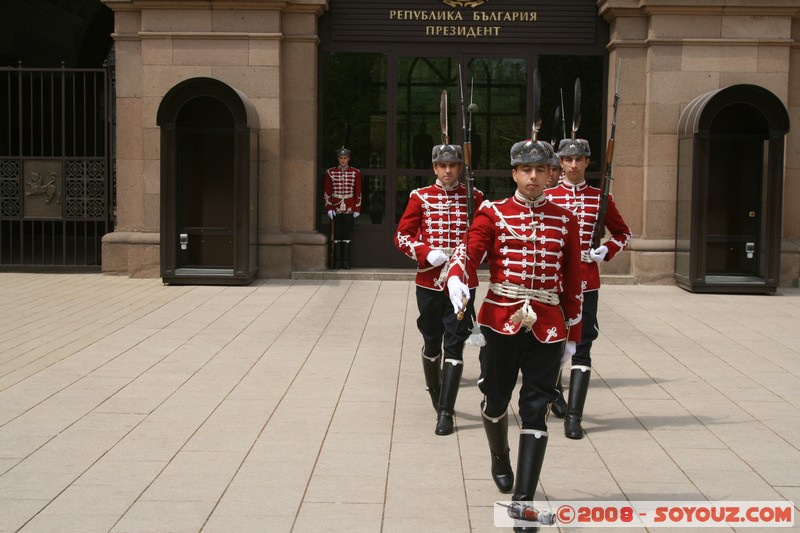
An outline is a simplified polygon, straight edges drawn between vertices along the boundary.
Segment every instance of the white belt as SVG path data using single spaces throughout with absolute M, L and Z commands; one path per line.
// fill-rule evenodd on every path
M 548 305 L 555 306 L 560 303 L 558 294 L 546 290 L 532 289 L 520 286 L 505 281 L 502 283 L 489 283 L 489 290 L 499 296 L 537 301 Z
M 352 198 L 353 196 L 353 194 L 345 195 L 336 194 L 332 194 L 333 199 L 334 198 L 341 199 L 345 199 Z

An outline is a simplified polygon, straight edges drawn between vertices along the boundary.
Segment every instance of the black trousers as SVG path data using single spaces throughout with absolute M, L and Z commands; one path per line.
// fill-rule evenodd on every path
M 354 218 L 353 214 L 345 214 L 336 214 L 333 220 L 334 226 L 334 241 L 349 241 L 351 240 L 354 227 Z
M 447 290 L 439 291 L 418 287 L 416 287 L 416 296 L 419 313 L 417 321 L 418 329 L 422 335 L 425 346 L 425 354 L 431 356 L 439 354 L 443 346 L 445 359 L 463 360 L 463 349 L 465 341 L 471 335 L 472 320 L 474 316 L 473 303 L 475 296 L 475 289 L 470 289 L 470 297 L 464 317 L 460 322 L 454 312 Z
M 546 418 L 549 405 L 558 396 L 555 387 L 559 372 L 563 343 L 544 344 L 538 341 L 531 332 L 521 332 L 515 335 L 502 335 L 482 325 L 481 330 L 487 342 L 481 349 L 480 354 L 481 373 L 478 384 L 481 391 L 484 395 L 484 412 L 487 417 L 496 418 L 506 413 L 520 371 L 522 376 L 518 407 L 523 429 L 531 429 L 547 431 Z
M 599 291 L 583 292 L 583 303 L 581 325 L 582 323 L 582 330 L 581 339 L 577 346 L 576 351 L 572 358 L 572 365 L 591 367 L 591 357 L 590 353 L 593 341 L 599 336 L 599 328 L 597 318 Z

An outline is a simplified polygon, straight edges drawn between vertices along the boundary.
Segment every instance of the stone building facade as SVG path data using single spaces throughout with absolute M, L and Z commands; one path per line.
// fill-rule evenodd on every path
M 323 164 L 319 148 L 319 21 L 337 0 L 211 0 L 200 2 L 177 0 L 102 0 L 115 14 L 117 141 L 117 214 L 115 231 L 103 237 L 102 271 L 140 277 L 160 276 L 161 158 L 160 131 L 155 118 L 164 95 L 175 85 L 188 78 L 207 77 L 219 79 L 246 95 L 258 113 L 258 277 L 285 278 L 300 270 L 325 270 L 327 258 L 327 235 L 320 229 L 318 189 Z M 628 252 L 604 266 L 604 275 L 623 277 L 638 283 L 673 283 L 675 268 L 679 121 L 687 105 L 699 95 L 741 83 L 767 88 L 785 107 L 792 125 L 800 112 L 800 0 L 598 0 L 595 9 L 608 28 L 607 61 L 608 95 L 613 95 L 616 65 L 622 63 L 620 85 L 625 88 L 618 110 L 613 194 L 635 236 Z M 800 200 L 800 142 L 795 131 L 785 136 L 785 158 L 782 164 L 782 214 L 780 248 L 780 280 L 783 285 L 796 285 L 800 276 L 800 212 L 792 207 Z

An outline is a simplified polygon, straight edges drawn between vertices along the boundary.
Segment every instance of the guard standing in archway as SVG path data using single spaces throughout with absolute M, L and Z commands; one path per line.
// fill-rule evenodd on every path
M 350 269 L 351 243 L 355 220 L 360 214 L 362 200 L 361 193 L 361 173 L 359 169 L 350 166 L 351 151 L 343 146 L 336 153 L 339 165 L 327 169 L 325 174 L 324 193 L 325 209 L 333 225 L 334 261 L 332 268 L 338 268 Z

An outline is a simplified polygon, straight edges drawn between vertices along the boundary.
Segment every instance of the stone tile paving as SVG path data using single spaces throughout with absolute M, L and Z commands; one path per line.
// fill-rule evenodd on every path
M 303 532 L 308 531 L 493 531 L 493 502 L 510 498 L 497 492 L 490 478 L 488 452 L 478 409 L 478 348 L 469 346 L 457 406 L 457 433 L 447 437 L 434 436 L 435 414 L 423 386 L 412 281 L 349 280 L 259 280 L 247 287 L 179 287 L 146 280 L 87 274 L 55 275 L 6 273 L 0 281 L 0 531 L 112 531 L 116 532 L 235 531 Z M 775 296 L 692 294 L 672 286 L 607 285 L 602 289 L 599 311 L 601 334 L 593 350 L 593 376 L 585 414 L 586 438 L 577 442 L 564 438 L 559 419 L 550 419 L 550 440 L 537 498 L 555 501 L 667 500 L 800 501 L 800 290 L 783 289 Z M 509 438 L 514 462 L 518 432 L 514 398 Z

